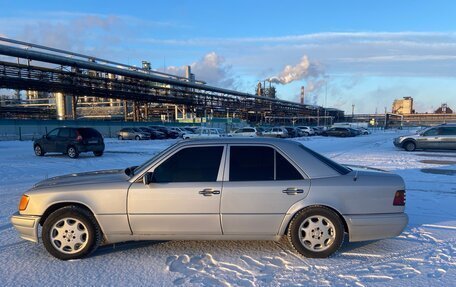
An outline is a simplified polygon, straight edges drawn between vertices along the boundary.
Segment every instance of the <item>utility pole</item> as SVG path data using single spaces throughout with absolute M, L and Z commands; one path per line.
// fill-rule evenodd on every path
M 356 105 L 352 104 L 352 122 L 354 122 L 354 110 L 355 106 Z

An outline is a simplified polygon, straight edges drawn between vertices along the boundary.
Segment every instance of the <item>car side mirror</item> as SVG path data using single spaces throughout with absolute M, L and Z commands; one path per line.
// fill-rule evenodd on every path
M 153 182 L 153 172 L 146 172 L 143 176 L 143 181 L 144 185 L 148 185 Z

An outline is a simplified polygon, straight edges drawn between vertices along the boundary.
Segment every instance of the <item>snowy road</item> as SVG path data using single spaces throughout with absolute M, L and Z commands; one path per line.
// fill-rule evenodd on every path
M 106 154 L 99 158 L 84 154 L 76 161 L 60 155 L 51 155 L 40 158 L 34 156 L 30 142 L 0 142 L 0 286 L 35 285 L 128 285 L 169 286 L 181 285 L 208 286 L 421 286 L 455 286 L 456 279 L 456 152 L 443 152 L 421 151 L 409 153 L 393 148 L 392 139 L 399 134 L 395 132 L 379 132 L 372 135 L 341 139 L 317 137 L 300 139 L 309 147 L 342 163 L 371 166 L 393 171 L 404 177 L 407 187 L 407 212 L 410 217 L 410 224 L 400 237 L 391 239 L 359 243 L 345 243 L 340 252 L 328 259 L 306 259 L 290 251 L 285 241 L 279 243 L 255 241 L 183 241 L 126 243 L 102 247 L 89 258 L 67 262 L 60 261 L 50 256 L 42 246 L 21 240 L 9 222 L 9 216 L 16 211 L 20 195 L 34 183 L 47 177 L 68 173 L 113 168 L 121 168 L 138 164 L 175 141 L 170 140 L 141 142 L 108 140 Z

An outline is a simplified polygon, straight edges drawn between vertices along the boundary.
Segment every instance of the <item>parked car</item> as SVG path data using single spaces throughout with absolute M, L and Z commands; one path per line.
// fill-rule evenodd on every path
M 362 135 L 367 135 L 371 133 L 367 128 L 362 127 L 358 128 L 358 129 Z
M 289 137 L 293 138 L 295 137 L 299 137 L 300 135 L 300 130 L 296 129 L 298 128 L 288 126 L 286 126 L 282 128 L 285 128 L 287 130 L 288 134 Z
M 34 140 L 33 145 L 35 155 L 42 156 L 49 152 L 56 152 L 65 154 L 72 158 L 77 158 L 81 152 L 92 152 L 96 156 L 102 156 L 105 148 L 103 137 L 98 131 L 92 128 L 82 128 L 61 127 L 52 130 L 41 138 Z
M 166 135 L 164 133 L 154 129 L 147 127 L 139 127 L 139 128 L 141 131 L 150 135 L 150 139 L 165 139 L 166 137 Z
M 184 133 L 187 133 L 188 131 L 181 127 L 169 127 L 170 130 L 175 131 L 178 133 L 179 133 L 179 137 L 182 137 Z
M 262 135 L 261 131 L 257 128 L 253 127 L 245 127 L 236 130 L 233 132 L 229 133 L 229 136 L 240 137 L 255 137 L 260 136 Z
M 326 129 L 325 127 L 320 126 L 316 126 L 311 128 L 314 130 L 315 135 L 322 135 L 323 133 Z
M 185 130 L 189 132 L 193 133 L 200 127 L 184 127 Z
M 348 128 L 353 135 L 356 136 L 361 135 L 362 133 L 360 129 L 356 128 Z
M 334 127 L 327 130 L 322 133 L 323 136 L 327 136 L 344 137 L 352 137 L 357 135 L 349 128 L 339 127 Z
M 183 134 L 183 139 L 205 138 L 217 138 L 222 136 L 222 134 L 219 129 L 213 128 L 199 128 L 201 129 L 197 129 L 194 133 L 187 133 Z
M 305 136 L 311 136 L 315 135 L 315 133 L 314 129 L 308 126 L 300 126 L 296 127 L 299 128 L 302 132 L 304 137 Z
M 394 139 L 394 146 L 405 149 L 407 151 L 413 151 L 417 149 L 447 149 L 451 150 L 456 149 L 456 124 L 444 124 L 437 126 L 426 129 L 413 135 L 401 136 Z
M 175 139 L 181 136 L 182 135 L 178 132 L 170 129 L 164 126 L 156 125 L 152 126 L 149 127 L 152 128 L 164 133 L 165 134 L 167 138 Z
M 298 142 L 266 138 L 225 138 L 181 141 L 161 152 L 140 166 L 121 170 L 99 171 L 50 178 L 36 184 L 21 197 L 19 211 L 12 216 L 11 221 L 23 239 L 38 242 L 38 226 L 42 225 L 41 234 L 45 248 L 54 256 L 64 260 L 80 258 L 89 255 L 100 245 L 135 240 L 260 240 L 279 240 L 283 236 L 287 237 L 293 247 L 303 256 L 319 258 L 328 257 L 339 249 L 346 233 L 350 242 L 381 239 L 400 235 L 409 220 L 405 212 L 405 187 L 403 179 L 394 173 L 364 168 L 347 168 L 309 149 Z
M 268 137 L 287 138 L 288 136 L 288 132 L 285 128 L 279 127 L 274 127 L 263 131 L 263 136 Z
M 144 132 L 142 131 L 138 128 L 123 128 L 118 132 L 117 137 L 120 141 L 121 140 L 147 140 L 151 138 L 151 137 L 150 133 Z

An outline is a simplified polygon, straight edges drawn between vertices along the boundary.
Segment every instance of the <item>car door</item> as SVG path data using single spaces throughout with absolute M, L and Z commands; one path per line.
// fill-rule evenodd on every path
M 152 183 L 146 185 L 142 182 L 136 182 L 131 185 L 128 195 L 128 214 L 133 234 L 153 234 L 157 235 L 184 234 L 194 234 L 221 235 L 220 214 L 220 199 L 222 188 L 222 178 L 225 153 L 225 145 L 200 145 L 198 146 L 184 147 L 176 151 L 151 167 L 148 172 L 153 172 Z
M 57 152 L 62 152 L 62 153 L 66 152 L 67 147 L 69 142 L 70 136 L 70 129 L 68 128 L 60 128 L 58 135 L 55 142 Z
M 441 145 L 442 149 L 456 149 L 456 127 L 441 127 L 440 129 Z
M 417 144 L 417 148 L 430 149 L 438 149 L 440 145 L 439 142 L 440 141 L 439 130 L 438 128 L 432 128 L 422 133 L 416 140 Z
M 306 179 L 301 171 L 283 154 L 271 146 L 265 145 L 229 145 L 225 169 L 221 206 L 221 216 L 223 235 L 243 234 L 272 235 L 277 234 L 286 213 L 293 204 L 305 198 L 310 188 L 310 180 Z
M 56 152 L 56 143 L 60 129 L 61 128 L 57 128 L 55 129 L 50 131 L 43 139 L 43 146 L 42 148 L 47 152 Z

